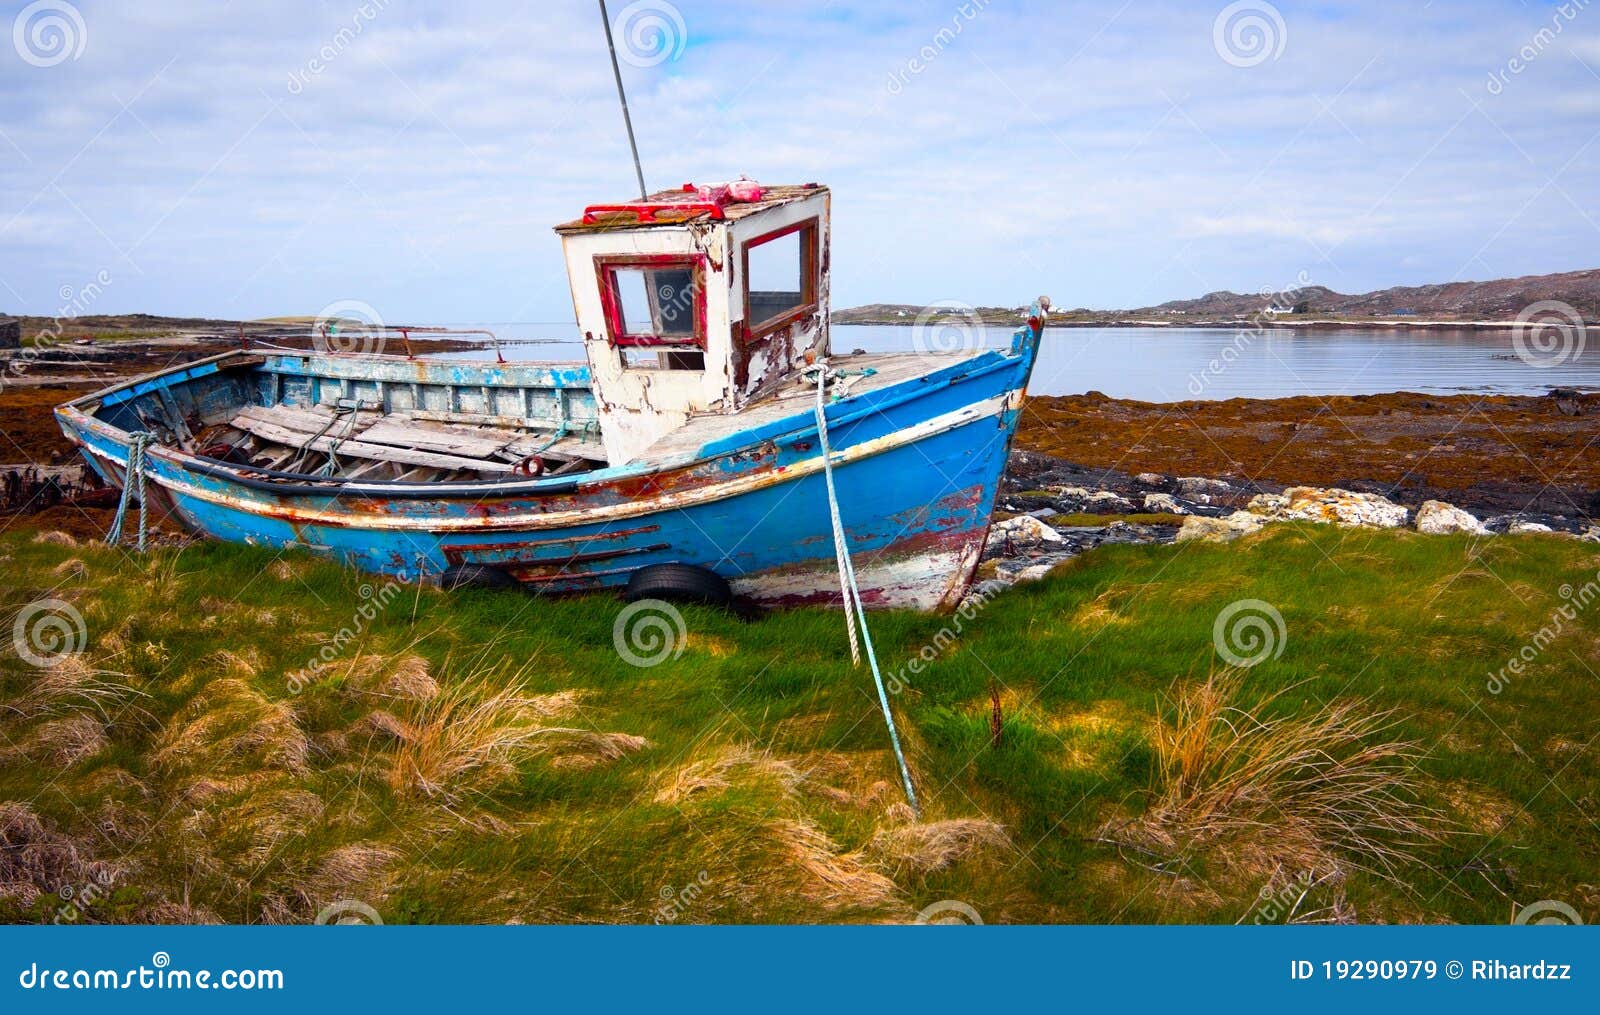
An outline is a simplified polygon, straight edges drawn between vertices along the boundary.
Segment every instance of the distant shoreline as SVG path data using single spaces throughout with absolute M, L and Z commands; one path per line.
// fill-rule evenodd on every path
M 1509 330 L 1518 327 L 1519 322 L 1512 320 L 1461 320 L 1400 318 L 1364 319 L 1225 319 L 1181 320 L 1111 317 L 1103 318 L 1052 318 L 1047 321 L 1047 329 L 1072 328 L 1155 328 L 1233 330 L 1248 329 L 1272 330 L 1469 331 Z M 829 323 L 836 325 L 890 326 L 915 327 L 920 324 L 927 327 L 958 326 L 970 322 L 973 317 L 984 327 L 1021 327 L 1021 320 L 999 320 L 983 315 L 953 316 L 922 321 L 897 317 L 861 319 L 841 319 L 836 314 Z

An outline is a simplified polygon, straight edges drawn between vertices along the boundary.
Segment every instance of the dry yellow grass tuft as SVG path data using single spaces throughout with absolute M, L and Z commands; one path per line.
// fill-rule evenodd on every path
M 1173 694 L 1173 718 L 1159 723 L 1155 735 L 1157 785 L 1153 801 L 1144 816 L 1110 831 L 1113 838 L 1164 856 L 1212 849 L 1224 867 L 1258 878 L 1275 869 L 1323 870 L 1347 863 L 1385 878 L 1397 878 L 1401 867 L 1417 862 L 1416 849 L 1442 840 L 1443 816 L 1419 802 L 1418 750 L 1415 744 L 1381 740 L 1397 724 L 1394 714 L 1363 700 L 1327 704 L 1308 716 L 1271 718 L 1265 714 L 1285 691 L 1274 692 L 1250 710 L 1238 705 L 1241 677 L 1227 670 L 1202 683 L 1182 686 Z
M 586 769 L 616 761 L 627 755 L 643 750 L 650 746 L 650 742 L 641 736 L 619 732 L 592 731 L 580 729 L 551 727 L 543 731 L 553 741 L 551 765 L 559 768 Z
M 899 887 L 858 852 L 844 853 L 818 825 L 806 818 L 778 818 L 764 823 L 763 832 L 777 847 L 787 865 L 801 876 L 797 889 L 800 896 L 815 905 L 831 910 L 881 910 L 902 905 Z
M 205 771 L 212 774 L 270 768 L 302 775 L 306 770 L 311 747 L 293 706 L 287 702 L 272 702 L 237 678 L 220 678 L 206 685 L 162 731 L 151 759 L 156 769 L 171 772 Z
M 258 676 L 261 664 L 261 654 L 255 649 L 248 646 L 239 651 L 225 649 L 214 652 L 202 661 L 202 669 L 218 671 L 230 678 L 245 680 Z
M 50 570 L 52 574 L 59 577 L 83 577 L 87 572 L 87 566 L 80 558 L 67 558 Z
M 0 898 L 9 898 L 29 907 L 40 895 L 56 892 L 62 885 L 110 884 L 120 871 L 116 865 L 94 859 L 80 843 L 52 828 L 24 801 L 0 801 Z
M 431 676 L 428 660 L 416 655 L 408 655 L 401 658 L 379 691 L 385 696 L 426 702 L 440 692 L 439 683 Z
M 358 842 L 338 847 L 325 855 L 309 879 L 306 887 L 313 897 L 330 901 L 350 897 L 355 889 L 373 887 L 387 880 L 389 870 L 400 855 L 399 851 L 380 843 Z
M 782 796 L 792 796 L 807 778 L 791 761 L 775 757 L 770 750 L 760 750 L 744 745 L 727 745 L 708 756 L 695 759 L 667 774 L 654 797 L 656 802 L 676 804 L 700 793 L 718 793 L 729 788 L 740 779 L 774 785 Z
M 991 852 L 1010 852 L 1014 847 L 1003 826 L 987 820 L 967 818 L 899 826 L 879 831 L 869 845 L 869 851 L 894 869 L 907 869 L 920 874 L 944 870 L 963 860 Z
M 40 532 L 33 537 L 31 541 L 36 544 L 46 544 L 67 547 L 75 547 L 79 545 L 77 539 L 65 532 L 57 530 L 48 530 Z
M 506 684 L 493 673 L 479 672 L 424 701 L 414 702 L 400 716 L 380 709 L 357 724 L 396 742 L 386 781 L 399 794 L 415 793 L 453 803 L 469 793 L 485 793 L 512 777 L 520 761 L 538 755 L 552 755 L 562 767 L 587 767 L 612 761 L 648 746 L 648 740 L 634 735 L 543 725 L 553 712 L 576 706 L 573 693 L 527 697 L 520 683 Z
M 93 668 L 81 654 L 62 657 L 55 665 L 38 673 L 31 687 L 11 703 L 12 710 L 25 718 L 93 712 L 107 722 L 134 709 L 133 702 L 148 696 L 135 688 L 114 678 L 128 679 L 126 674 Z
M 79 762 L 98 755 L 110 745 L 102 721 L 86 712 L 44 722 L 24 744 L 21 750 L 31 758 L 43 761 L 59 768 L 69 768 Z
M 267 566 L 267 574 L 276 581 L 285 582 L 299 578 L 310 569 L 302 563 L 279 558 Z

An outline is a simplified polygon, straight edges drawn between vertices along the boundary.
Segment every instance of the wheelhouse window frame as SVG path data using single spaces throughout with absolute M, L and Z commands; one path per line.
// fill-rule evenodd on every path
M 742 341 L 747 345 L 816 312 L 819 308 L 820 266 L 820 216 L 814 216 L 751 238 L 741 244 L 741 275 L 746 319 L 742 328 Z M 751 294 L 750 249 L 799 232 L 801 301 L 797 306 L 761 321 L 750 322 Z
M 702 254 L 653 254 L 648 255 L 607 255 L 595 257 L 594 264 L 607 330 L 607 341 L 615 348 L 707 349 L 706 293 L 706 257 Z M 618 276 L 622 270 L 685 270 L 691 272 L 693 326 L 691 335 L 675 336 L 628 331 Z

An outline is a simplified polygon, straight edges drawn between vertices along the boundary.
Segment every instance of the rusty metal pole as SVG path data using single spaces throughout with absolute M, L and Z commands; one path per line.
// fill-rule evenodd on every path
M 605 0 L 599 0 L 599 4 L 609 52 L 637 178 L 641 201 L 646 200 L 648 196 L 623 84 L 614 45 L 611 25 Z

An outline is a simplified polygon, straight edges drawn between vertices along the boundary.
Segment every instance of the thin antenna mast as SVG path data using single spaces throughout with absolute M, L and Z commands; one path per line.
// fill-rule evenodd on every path
M 648 196 L 633 130 L 623 83 L 614 45 L 610 20 L 607 12 L 605 0 L 598 0 L 618 93 L 631 151 L 640 193 L 640 199 L 645 200 Z

